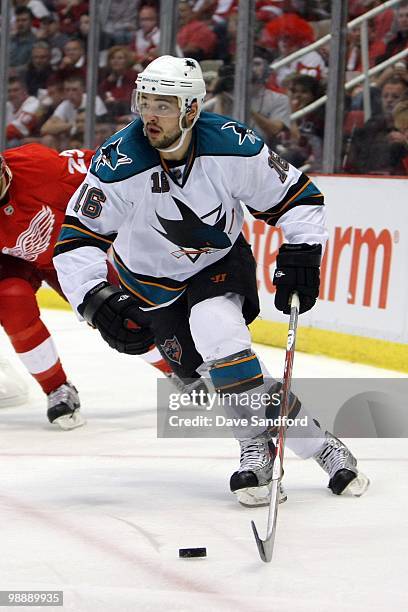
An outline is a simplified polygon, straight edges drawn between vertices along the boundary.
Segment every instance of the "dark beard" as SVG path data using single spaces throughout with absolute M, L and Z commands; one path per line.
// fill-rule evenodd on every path
M 173 145 L 181 136 L 181 131 L 179 131 L 178 134 L 169 136 L 164 138 L 159 142 L 154 144 L 153 144 L 148 137 L 149 141 L 149 142 L 152 147 L 158 149 L 166 149 Z

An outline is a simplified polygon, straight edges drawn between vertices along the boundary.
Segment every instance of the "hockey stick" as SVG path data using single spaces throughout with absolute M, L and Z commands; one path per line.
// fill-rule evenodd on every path
M 266 537 L 264 541 L 260 538 L 256 527 L 254 521 L 251 521 L 253 531 L 261 559 L 265 562 L 270 562 L 272 558 L 276 531 L 277 515 L 279 500 L 280 483 L 283 475 L 283 461 L 286 430 L 285 420 L 281 417 L 287 417 L 292 375 L 293 364 L 299 308 L 299 298 L 297 293 L 293 293 L 291 299 L 291 304 L 289 325 L 282 387 L 281 392 L 280 414 L 281 420 L 278 430 L 275 448 L 275 452 L 271 485 L 271 495 L 269 507 Z

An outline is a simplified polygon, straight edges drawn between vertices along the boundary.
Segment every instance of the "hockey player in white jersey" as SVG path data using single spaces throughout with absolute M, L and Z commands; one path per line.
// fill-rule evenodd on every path
M 206 90 L 199 65 L 194 59 L 163 56 L 153 61 L 137 78 L 131 106 L 141 117 L 108 139 L 96 153 L 84 183 L 70 201 L 53 260 L 63 291 L 76 311 L 99 330 L 103 338 L 115 349 L 130 354 L 142 353 L 153 339 L 180 378 L 198 378 L 197 369 L 205 363 L 217 392 L 241 395 L 270 391 L 270 376 L 252 349 L 248 325 L 259 313 L 254 257 L 241 232 L 244 218 L 242 202 L 256 218 L 282 228 L 285 238 L 277 259 L 275 306 L 287 314 L 292 291 L 299 292 L 301 314 L 314 306 L 319 290 L 319 270 L 321 254 L 326 238 L 323 196 L 309 178 L 268 149 L 256 133 L 236 121 L 218 115 L 200 112 Z M 329 475 L 329 487 L 336 495 L 347 491 L 361 495 L 368 482 L 357 470 L 356 460 L 347 447 L 309 418 L 306 430 L 288 429 L 287 445 L 302 458 L 313 457 Z M 244 505 L 266 504 L 272 469 L 270 436 L 264 430 L 242 432 L 240 467 L 231 477 L 230 488 Z M 111 244 L 122 288 L 110 286 L 106 274 L 106 253 Z M 292 397 L 290 417 L 308 415 L 297 398 Z

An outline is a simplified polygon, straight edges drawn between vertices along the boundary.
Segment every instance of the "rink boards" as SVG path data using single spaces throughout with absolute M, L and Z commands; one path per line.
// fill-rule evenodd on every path
M 323 260 L 320 298 L 316 308 L 302 316 L 298 339 L 298 349 L 408 372 L 408 277 L 407 273 L 408 251 L 408 188 L 406 178 L 315 176 L 313 180 L 325 195 L 329 235 L 329 240 Z M 244 232 L 251 244 L 258 263 L 258 283 L 261 301 L 261 316 L 251 327 L 255 342 L 283 346 L 287 321 L 274 307 L 274 289 L 272 282 L 277 250 L 282 239 L 280 230 L 266 225 L 247 214 Z M 50 289 L 41 289 L 40 304 L 49 307 L 66 307 L 65 303 Z

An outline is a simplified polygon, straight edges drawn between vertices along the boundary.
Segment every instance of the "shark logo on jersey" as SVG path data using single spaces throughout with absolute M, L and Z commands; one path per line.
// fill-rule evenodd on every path
M 161 231 L 157 228 L 153 228 L 168 240 L 181 248 L 177 251 L 171 252 L 174 257 L 179 258 L 186 255 L 194 264 L 202 254 L 206 254 L 230 247 L 232 244 L 227 234 L 224 232 L 226 223 L 226 212 L 221 216 L 222 208 L 221 204 L 201 218 L 195 214 L 193 210 L 176 197 L 172 198 L 182 218 L 178 220 L 165 219 L 156 212 L 156 216 L 162 227 L 166 231 Z M 207 224 L 202 220 L 212 215 L 216 215 L 216 223 L 212 225 Z
M 106 165 L 112 170 L 116 170 L 118 166 L 131 163 L 134 161 L 118 149 L 122 141 L 122 137 L 121 137 L 113 142 L 108 144 L 100 149 L 99 155 L 96 161 L 96 171 L 98 171 L 100 167 Z
M 239 138 L 239 142 L 238 143 L 240 147 L 247 138 L 253 145 L 257 140 L 259 141 L 261 140 L 254 132 L 252 129 L 244 127 L 233 121 L 226 122 L 221 128 L 222 130 L 227 129 L 232 129 Z

